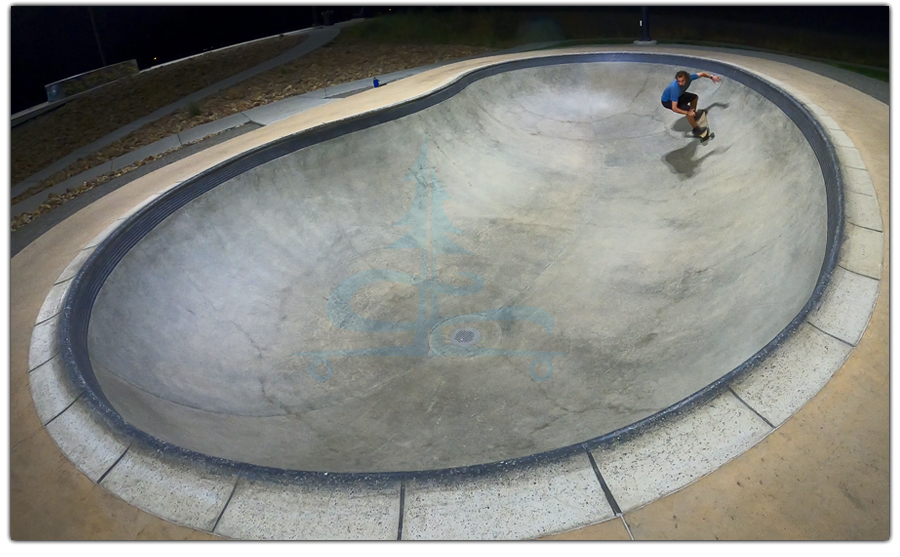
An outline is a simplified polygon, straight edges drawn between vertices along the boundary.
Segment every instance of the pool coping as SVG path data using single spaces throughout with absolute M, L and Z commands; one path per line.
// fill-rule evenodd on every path
M 874 187 L 853 144 L 826 112 L 783 83 L 735 64 L 727 64 L 756 76 L 787 93 L 812 113 L 834 146 L 840 165 L 840 174 L 848 193 L 844 198 L 847 225 L 835 272 L 820 304 L 758 370 L 734 381 L 710 398 L 636 436 L 569 455 L 502 470 L 419 478 L 356 477 L 348 481 L 325 474 L 300 480 L 286 472 L 282 478 L 254 478 L 175 453 L 165 454 L 122 436 L 89 411 L 61 370 L 56 332 L 65 295 L 76 272 L 97 246 L 130 217 L 175 184 L 168 185 L 101 232 L 58 278 L 37 318 L 29 360 L 32 393 L 42 422 L 65 454 L 93 481 L 130 503 L 172 522 L 234 538 L 369 539 L 503 539 L 541 536 L 607 520 L 682 488 L 739 455 L 771 433 L 819 391 L 849 355 L 868 323 L 879 288 L 883 238 Z M 304 505 L 313 505 L 318 512 L 303 511 Z M 682 56 L 706 63 L 710 58 Z

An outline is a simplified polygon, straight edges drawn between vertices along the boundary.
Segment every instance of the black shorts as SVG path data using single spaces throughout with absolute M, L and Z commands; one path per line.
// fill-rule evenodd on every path
M 690 110 L 690 102 L 698 97 L 696 94 L 685 92 L 678 98 L 677 106 L 683 110 Z M 667 109 L 672 110 L 671 103 L 667 104 L 661 101 L 662 106 Z

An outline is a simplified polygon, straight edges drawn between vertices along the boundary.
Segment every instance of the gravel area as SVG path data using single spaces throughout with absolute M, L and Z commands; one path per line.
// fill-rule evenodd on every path
M 102 163 L 187 129 L 265 104 L 337 84 L 489 52 L 490 48 L 447 45 L 393 45 L 339 38 L 289 63 L 259 75 L 145 126 L 111 145 L 81 159 L 32 188 L 15 200 L 28 197 Z M 218 81 L 267 60 L 296 45 L 300 41 L 282 37 L 208 54 L 127 78 L 72 101 L 61 108 L 13 129 L 11 140 L 13 185 L 61 157 L 158 108 Z M 70 189 L 63 195 L 50 195 L 37 211 L 13 216 L 10 228 L 17 230 L 69 200 L 158 158 L 157 156 Z

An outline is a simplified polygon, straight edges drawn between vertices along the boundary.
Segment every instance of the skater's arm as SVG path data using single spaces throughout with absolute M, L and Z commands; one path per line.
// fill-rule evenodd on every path
M 721 77 L 705 72 L 699 72 L 697 75 L 702 78 L 708 78 L 712 80 L 713 82 L 717 82 L 721 81 Z

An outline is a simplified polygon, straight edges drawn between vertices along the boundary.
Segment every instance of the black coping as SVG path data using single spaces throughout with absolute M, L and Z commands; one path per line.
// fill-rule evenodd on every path
M 64 302 L 58 331 L 62 362 L 67 378 L 84 391 L 84 399 L 114 431 L 161 455 L 249 477 L 273 481 L 316 480 L 327 482 L 392 481 L 407 478 L 438 482 L 532 466 L 623 441 L 659 425 L 714 397 L 758 365 L 793 334 L 811 311 L 819 305 L 837 262 L 843 231 L 843 182 L 835 149 L 821 125 L 805 107 L 785 92 L 741 69 L 721 62 L 679 55 L 632 53 L 596 53 L 592 54 L 560 55 L 501 63 L 471 72 L 450 85 L 423 97 L 375 112 L 316 127 L 249 151 L 205 171 L 177 186 L 127 219 L 95 249 L 76 276 Z M 161 441 L 125 422 L 108 401 L 94 376 L 88 353 L 87 334 L 93 304 L 104 282 L 124 255 L 158 224 L 187 203 L 228 180 L 255 167 L 308 146 L 412 114 L 448 99 L 475 81 L 501 73 L 540 66 L 606 62 L 655 63 L 715 72 L 747 86 L 778 106 L 800 129 L 813 149 L 822 171 L 826 188 L 827 222 L 826 253 L 814 291 L 801 311 L 775 338 L 745 362 L 697 392 L 667 408 L 621 429 L 569 446 L 510 460 L 437 470 L 358 473 L 288 470 L 238 462 L 199 453 Z

